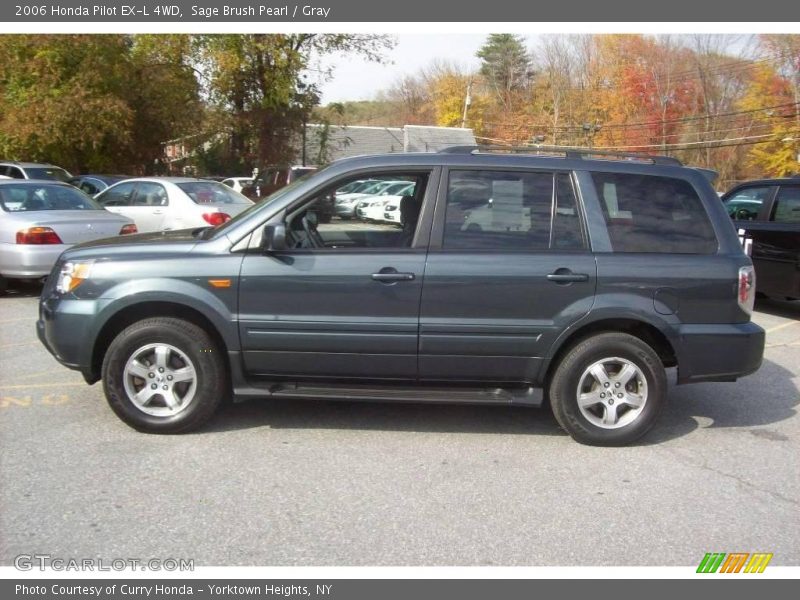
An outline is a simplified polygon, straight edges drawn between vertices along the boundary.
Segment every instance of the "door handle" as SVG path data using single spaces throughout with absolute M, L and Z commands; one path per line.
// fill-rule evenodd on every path
M 152 214 L 158 215 L 163 214 L 163 210 L 159 209 L 153 211 Z
M 574 273 L 570 270 L 565 268 L 560 268 L 546 276 L 548 280 L 558 284 L 564 284 L 576 282 L 584 282 L 589 280 L 589 274 Z
M 411 281 L 415 279 L 414 273 L 406 272 L 395 272 L 397 271 L 385 272 L 382 271 L 371 275 L 372 280 L 387 283 L 391 283 L 401 281 Z

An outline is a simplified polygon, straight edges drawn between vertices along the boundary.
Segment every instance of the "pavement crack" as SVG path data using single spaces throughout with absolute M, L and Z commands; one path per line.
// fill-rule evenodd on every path
M 746 488 L 760 492 L 771 496 L 776 499 L 794 506 L 800 508 L 800 501 L 769 489 L 761 487 L 748 481 L 741 476 L 718 469 L 709 465 L 705 462 L 699 463 L 689 459 L 680 452 L 673 449 L 669 449 L 670 453 L 674 455 L 682 464 L 704 470 L 726 478 L 732 479 L 739 483 Z

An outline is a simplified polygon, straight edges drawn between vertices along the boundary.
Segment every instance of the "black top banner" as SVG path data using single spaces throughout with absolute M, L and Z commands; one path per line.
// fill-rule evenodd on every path
M 376 2 L 372 0 L 311 0 L 299 3 L 287 3 L 282 0 L 163 0 L 159 1 L 115 0 L 21 0 L 0 5 L 0 21 L 5 22 L 226 22 L 555 22 L 774 22 L 787 23 L 800 21 L 800 3 L 783 0 L 761 0 L 756 3 L 739 0 L 724 2 L 717 0 L 671 0 L 667 2 L 643 2 L 639 0 L 615 0 L 571 2 L 521 2 L 517 0 L 466 1 L 433 3 L 425 0 L 406 0 L 402 2 Z

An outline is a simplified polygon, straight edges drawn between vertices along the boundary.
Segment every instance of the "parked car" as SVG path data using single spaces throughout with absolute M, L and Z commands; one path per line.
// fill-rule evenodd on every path
M 63 183 L 33 180 L 3 179 L 0 184 L 0 291 L 5 291 L 8 279 L 40 279 L 47 275 L 62 252 L 76 243 L 137 232 L 135 226 L 130 219 L 108 212 L 83 193 L 71 186 Z
M 389 198 L 381 198 L 371 197 L 369 202 L 359 204 L 359 208 L 357 208 L 357 216 L 360 220 L 375 222 L 379 222 L 384 220 L 384 216 L 386 204 L 389 202 Z
M 215 228 L 92 242 L 66 251 L 55 266 L 41 294 L 38 337 L 61 363 L 82 373 L 88 384 L 102 379 L 109 405 L 123 421 L 142 432 L 171 433 L 192 430 L 209 420 L 225 398 L 303 398 L 541 406 L 545 397 L 562 427 L 578 442 L 600 445 L 629 444 L 650 430 L 664 407 L 668 391 L 666 369 L 675 366 L 677 384 L 736 380 L 760 368 L 766 334 L 750 319 L 755 292 L 753 267 L 708 179 L 672 158 L 585 154 L 571 150 L 558 157 L 456 148 L 440 153 L 409 153 L 344 159 Z M 400 200 L 401 229 L 365 224 L 320 224 L 315 206 L 352 181 L 384 175 L 414 180 L 414 194 Z M 468 228 L 465 216 L 477 204 L 502 197 L 507 204 L 522 202 L 519 226 Z M 483 198 L 453 194 L 464 189 L 482 190 Z
M 259 201 L 269 196 L 276 191 L 311 173 L 315 172 L 318 168 L 311 166 L 292 165 L 290 166 L 269 166 L 259 171 L 255 177 L 252 185 L 247 186 L 243 189 L 242 193 L 253 201 Z
M 356 208 L 360 201 L 368 195 L 364 191 L 377 184 L 383 183 L 383 180 L 371 179 L 364 179 L 351 182 L 341 188 L 337 189 L 335 193 L 334 208 L 335 215 L 342 219 L 348 220 L 356 218 Z
M 406 180 L 396 180 L 388 179 L 386 180 L 380 180 L 371 186 L 365 188 L 363 192 L 349 195 L 349 198 L 355 198 L 353 202 L 354 216 L 363 220 L 367 219 L 367 209 L 371 207 L 369 220 L 381 220 L 383 216 L 378 207 L 383 207 L 389 199 L 397 194 L 401 195 L 405 193 L 413 193 L 413 183 Z
M 120 175 L 107 175 L 88 174 L 76 176 L 71 178 L 66 182 L 80 189 L 90 196 L 95 196 L 114 184 L 129 178 L 128 176 Z
M 115 184 L 96 197 L 97 201 L 108 210 L 125 216 L 134 220 L 140 232 L 151 232 L 219 225 L 253 205 L 252 201 L 223 184 L 209 180 L 174 177 L 129 179 Z
M 66 182 L 72 177 L 68 171 L 54 165 L 37 163 L 10 161 L 0 161 L 0 175 L 16 179 L 28 179 L 49 180 Z
M 768 296 L 800 300 L 800 177 L 757 180 L 739 184 L 727 192 L 721 199 L 736 228 L 742 231 L 756 271 L 758 292 Z
M 400 210 L 400 208 L 403 196 L 394 196 L 389 199 L 384 207 L 384 213 L 383 217 L 385 222 L 392 223 L 398 225 L 402 225 Z
M 231 177 L 224 179 L 220 182 L 232 188 L 237 192 L 242 193 L 244 188 L 252 185 L 254 181 L 252 177 Z

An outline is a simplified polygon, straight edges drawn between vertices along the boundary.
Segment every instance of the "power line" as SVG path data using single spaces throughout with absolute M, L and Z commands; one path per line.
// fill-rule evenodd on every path
M 781 134 L 767 134 L 751 136 L 694 142 L 687 142 L 663 145 L 659 144 L 641 145 L 596 146 L 595 149 L 609 150 L 616 149 L 636 150 L 651 149 L 686 150 L 701 148 L 706 148 L 723 147 L 737 145 L 746 145 L 747 141 L 766 138 L 773 138 L 770 140 L 762 140 L 765 142 L 774 142 L 781 141 L 784 136 L 790 137 L 796 135 L 800 132 L 788 132 Z M 715 146 L 712 144 L 725 143 L 725 146 Z M 730 144 L 727 142 L 738 142 L 735 144 Z
M 603 124 L 601 129 L 618 129 L 641 128 L 657 125 L 665 125 L 711 119 L 717 119 L 769 111 L 783 108 L 800 106 L 800 102 L 791 102 L 783 104 L 760 108 L 714 114 L 706 114 L 680 118 L 654 121 L 616 124 Z M 534 125 L 520 125 L 519 128 L 532 129 L 541 129 L 550 130 L 554 129 L 553 125 L 543 124 L 536 124 Z M 576 130 L 580 131 L 584 129 L 582 125 L 566 125 L 564 126 L 556 126 L 555 129 L 562 131 L 572 131 Z M 484 120 L 483 125 L 508 126 L 510 125 L 496 122 L 485 122 Z

